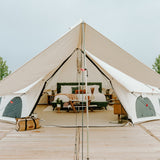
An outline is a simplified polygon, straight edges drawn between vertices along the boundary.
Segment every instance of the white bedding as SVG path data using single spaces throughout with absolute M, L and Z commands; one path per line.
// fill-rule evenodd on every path
M 73 101 L 84 101 L 86 100 L 85 96 L 86 98 L 86 94 L 75 94 L 77 98 L 75 98 L 69 99 L 67 95 L 66 94 L 62 95 L 63 94 L 57 94 L 54 99 L 54 101 L 55 103 L 58 98 L 64 102 Z M 89 97 L 91 101 L 97 102 L 101 102 L 106 101 L 105 95 L 101 93 L 94 93 L 96 94 L 91 95 L 93 94 L 87 94 Z
M 95 98 L 96 99 L 91 100 L 94 101 L 101 102 L 106 101 L 106 98 L 104 94 L 100 93 L 95 93 L 97 94 L 93 94 Z

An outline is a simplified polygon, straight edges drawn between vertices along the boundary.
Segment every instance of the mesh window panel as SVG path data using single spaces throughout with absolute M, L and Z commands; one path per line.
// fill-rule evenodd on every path
M 5 109 L 3 113 L 4 118 L 5 117 L 18 118 L 22 117 L 21 116 L 22 108 L 22 101 L 20 97 L 16 97 L 14 98 L 11 100 L 10 100 Z
M 155 110 L 153 105 L 149 98 L 148 97 L 144 97 L 144 98 L 141 96 L 139 96 L 136 101 L 136 112 L 137 118 L 149 117 L 156 116 Z

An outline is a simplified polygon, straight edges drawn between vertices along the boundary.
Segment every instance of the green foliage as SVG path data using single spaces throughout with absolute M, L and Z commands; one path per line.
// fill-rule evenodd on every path
M 155 71 L 160 74 L 160 54 L 156 59 L 154 64 L 152 66 Z
M 0 59 L 0 80 L 1 80 L 7 76 L 12 72 L 8 70 L 8 66 L 6 64 L 6 60 L 5 62 L 1 56 Z
M 62 104 L 63 103 L 61 99 L 60 101 L 60 98 L 56 98 L 58 99 L 56 100 L 57 104 Z

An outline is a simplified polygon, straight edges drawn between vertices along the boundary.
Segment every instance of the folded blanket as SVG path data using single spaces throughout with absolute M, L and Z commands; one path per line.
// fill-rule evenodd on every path
M 67 96 L 70 101 L 74 101 L 78 100 L 78 98 L 76 94 L 65 94 L 62 93 L 55 95 L 55 100 L 58 98 L 60 98 L 63 102 L 64 97 Z M 61 99 L 61 98 L 62 98 L 63 99 Z

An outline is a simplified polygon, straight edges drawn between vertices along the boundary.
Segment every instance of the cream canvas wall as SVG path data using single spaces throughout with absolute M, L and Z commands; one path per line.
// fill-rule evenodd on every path
M 45 89 L 47 90 L 49 89 L 56 90 L 57 84 L 57 82 L 78 82 L 77 64 L 77 52 L 75 52 L 72 56 L 63 66 L 54 76 L 54 77 L 49 80 L 47 84 Z M 88 82 L 102 82 L 102 88 L 111 88 L 110 82 L 108 81 L 106 77 L 104 77 L 96 67 L 88 60 L 87 61 L 87 65 L 88 75 L 88 79 L 87 77 Z

